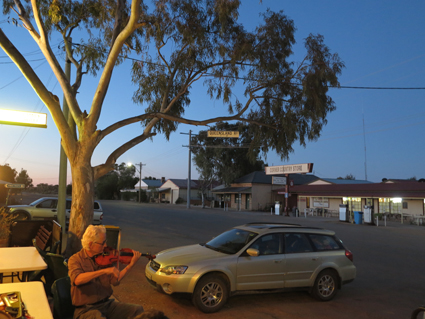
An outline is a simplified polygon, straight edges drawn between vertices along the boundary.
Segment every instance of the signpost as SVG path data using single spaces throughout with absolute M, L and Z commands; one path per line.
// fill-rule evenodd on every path
M 212 137 L 229 138 L 239 138 L 239 131 L 208 131 L 208 137 Z
M 287 182 L 288 178 L 289 178 L 289 174 L 299 174 L 312 173 L 313 163 L 305 163 L 303 164 L 283 165 L 277 166 L 273 166 L 265 167 L 265 171 L 266 175 L 285 174 L 285 188 L 285 192 L 279 192 L 278 194 L 285 194 L 285 203 L 284 212 L 286 212 L 286 215 L 289 216 L 288 197 L 290 196 L 289 191 L 289 186 Z M 272 184 L 280 184 L 274 181 L 277 177 L 273 177 Z M 293 181 L 290 181 L 291 186 L 293 186 Z M 280 182 L 284 182 L 281 179 Z

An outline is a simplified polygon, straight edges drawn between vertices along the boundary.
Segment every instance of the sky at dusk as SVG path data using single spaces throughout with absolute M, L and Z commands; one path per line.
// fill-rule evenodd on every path
M 305 52 L 303 41 L 310 34 L 322 34 L 332 53 L 338 53 L 345 65 L 340 78 L 341 89 L 330 89 L 329 93 L 336 105 L 336 110 L 328 116 L 328 123 L 317 141 L 309 142 L 305 148 L 296 144 L 289 160 L 283 161 L 277 154 L 270 152 L 263 160 L 270 165 L 314 163 L 314 175 L 324 178 L 335 178 L 352 174 L 358 179 L 367 179 L 373 182 L 379 182 L 384 178 L 425 178 L 425 149 L 423 139 L 425 135 L 425 6 L 424 0 L 398 1 L 372 1 L 308 0 L 302 1 L 270 0 L 243 0 L 240 12 L 240 22 L 249 30 L 253 30 L 261 21 L 260 12 L 265 12 L 269 8 L 274 11 L 283 10 L 286 15 L 293 20 L 296 27 L 293 61 L 300 62 Z M 41 183 L 58 184 L 60 137 L 49 113 L 47 129 L 18 127 L 0 124 L 0 165 L 8 164 L 19 172 L 22 168 L 27 170 L 35 185 Z M 160 178 L 188 178 L 188 135 L 189 129 L 194 133 L 207 128 L 179 125 L 177 132 L 173 133 L 169 141 L 159 134 L 150 141 L 143 142 L 120 157 L 117 162 L 143 163 L 142 175 Z M 47 109 L 10 59 L 0 49 L 0 108 L 47 113 Z M 136 88 L 130 81 L 131 62 L 126 62 L 115 69 L 98 126 L 100 130 L 119 120 L 142 114 L 144 107 L 133 103 L 132 96 Z M 29 61 L 49 90 L 62 99 L 62 94 L 56 80 L 38 48 L 25 30 L 8 23 L 3 15 L 0 19 L 0 27 Z M 101 142 L 92 158 L 92 166 L 103 163 L 116 148 L 141 133 L 140 124 L 134 124 L 112 134 Z M 186 118 L 198 119 L 222 114 L 223 107 L 219 101 L 209 101 L 203 85 L 197 85 L 190 96 L 191 104 L 185 114 Z M 81 108 L 89 110 L 98 79 L 86 75 L 77 96 Z M 59 51 L 60 38 L 54 36 L 51 41 L 54 52 Z M 192 164 L 192 178 L 198 178 L 196 167 Z M 393 89 L 358 89 L 358 87 L 370 88 L 399 88 Z M 70 169 L 67 183 L 71 182 Z

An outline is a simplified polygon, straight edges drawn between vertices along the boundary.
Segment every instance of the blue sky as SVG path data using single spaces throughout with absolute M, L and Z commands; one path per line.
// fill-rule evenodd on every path
M 297 29 L 293 60 L 300 61 L 304 53 L 303 41 L 310 33 L 323 35 L 332 52 L 337 52 L 346 65 L 340 80 L 341 86 L 408 88 L 425 88 L 425 0 L 399 1 L 363 1 L 309 0 L 303 1 L 243 0 L 239 20 L 251 31 L 261 20 L 258 14 L 269 8 L 276 11 L 281 10 L 293 20 Z M 379 90 L 342 88 L 329 90 L 337 108 L 328 118 L 328 123 L 317 141 L 308 143 L 305 148 L 296 144 L 288 161 L 283 161 L 271 151 L 264 160 L 270 165 L 314 163 L 314 172 L 318 177 L 331 178 L 353 174 L 356 178 L 379 182 L 383 178 L 425 178 L 424 158 L 425 150 L 422 139 L 425 134 L 425 90 Z M 8 164 L 19 171 L 23 167 L 35 183 L 58 184 L 60 137 L 49 114 L 47 129 L 27 128 L 0 125 L 0 165 Z M 169 178 L 187 178 L 188 162 L 188 136 L 179 133 L 188 133 L 190 128 L 194 133 L 206 128 L 181 125 L 168 142 L 161 134 L 137 146 L 120 157 L 118 163 L 124 162 L 143 163 L 142 175 Z M 0 108 L 42 112 L 48 112 L 15 65 L 11 64 L 4 52 L 0 50 Z M 135 88 L 129 78 L 130 63 L 126 63 L 115 70 L 98 127 L 102 129 L 116 121 L 139 114 L 142 107 L 133 103 L 131 99 Z M 5 22 L 5 17 L 0 17 L 0 27 L 27 58 L 50 90 L 62 99 L 62 94 L 56 80 L 26 31 Z M 101 164 L 115 148 L 135 136 L 141 129 L 138 123 L 109 136 L 101 142 L 92 159 L 92 165 Z M 192 104 L 185 114 L 187 118 L 201 119 L 205 114 L 212 115 L 222 112 L 222 105 L 217 101 L 208 101 L 203 86 L 197 86 L 191 96 Z M 78 98 L 83 109 L 89 109 L 97 79 L 85 77 Z M 55 51 L 60 40 L 53 37 L 51 42 Z M 197 178 L 196 168 L 192 165 L 192 178 Z M 68 183 L 72 180 L 69 172 Z

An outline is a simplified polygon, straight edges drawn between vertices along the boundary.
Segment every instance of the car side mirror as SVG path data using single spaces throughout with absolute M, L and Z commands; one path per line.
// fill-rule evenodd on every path
M 250 249 L 246 249 L 248 250 L 246 251 L 248 255 L 254 257 L 258 257 L 260 254 L 259 250 L 252 248 L 248 248 Z

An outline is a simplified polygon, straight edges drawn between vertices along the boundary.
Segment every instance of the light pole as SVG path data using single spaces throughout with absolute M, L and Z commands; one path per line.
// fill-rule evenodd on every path
M 138 201 L 140 204 L 141 200 L 141 189 L 142 173 L 142 166 L 144 166 L 147 164 L 142 164 L 142 162 L 138 163 L 140 164 L 135 163 L 134 165 L 138 165 L 139 167 L 139 192 Z M 129 163 L 128 166 L 129 166 L 133 165 L 133 164 Z

